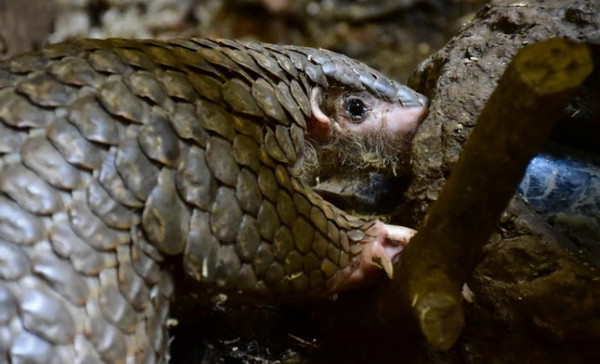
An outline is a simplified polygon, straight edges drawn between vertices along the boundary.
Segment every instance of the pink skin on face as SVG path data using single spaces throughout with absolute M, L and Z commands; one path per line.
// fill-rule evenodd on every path
M 386 101 L 364 92 L 360 94 L 360 98 L 364 103 L 368 110 L 367 117 L 360 122 L 352 122 L 348 119 L 343 117 L 342 105 L 337 105 L 338 120 L 333 120 L 328 116 L 323 113 L 321 105 L 321 88 L 314 88 L 311 93 L 311 107 L 313 115 L 313 120 L 317 122 L 312 125 L 311 135 L 317 135 L 319 140 L 327 140 L 333 128 L 342 135 L 359 134 L 364 134 L 378 132 L 383 134 L 396 135 L 403 134 L 412 135 L 420 124 L 427 114 L 428 110 L 426 106 L 417 106 L 405 107 L 398 103 L 394 103 Z M 343 99 L 338 102 L 342 103 Z
M 395 135 L 400 134 L 412 134 L 416 130 L 427 111 L 427 108 L 423 106 L 415 107 L 404 107 L 398 104 L 391 103 L 380 99 L 370 100 L 368 105 L 370 112 L 370 116 L 363 122 L 359 124 L 350 124 L 346 125 L 346 130 L 351 133 L 357 133 L 381 130 L 382 133 Z

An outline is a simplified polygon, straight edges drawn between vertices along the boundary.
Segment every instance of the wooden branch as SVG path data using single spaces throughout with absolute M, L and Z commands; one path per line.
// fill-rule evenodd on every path
M 450 348 L 459 336 L 464 322 L 461 289 L 477 262 L 483 245 L 488 241 L 502 212 L 513 195 L 529 161 L 541 148 L 561 114 L 563 109 L 578 87 L 591 72 L 593 65 L 587 46 L 556 38 L 524 47 L 513 59 L 481 114 L 474 130 L 438 199 L 431 207 L 423 225 L 404 251 L 400 266 L 395 269 L 394 279 L 382 291 L 378 314 L 384 319 L 393 319 L 398 311 L 399 302 L 409 303 L 422 332 L 433 347 L 444 350 Z

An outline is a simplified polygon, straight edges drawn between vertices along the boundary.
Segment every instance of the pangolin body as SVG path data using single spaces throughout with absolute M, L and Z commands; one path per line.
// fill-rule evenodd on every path
M 220 40 L 197 39 L 165 41 L 112 39 L 75 41 L 50 46 L 38 52 L 21 55 L 0 65 L 0 363 L 165 363 L 169 344 L 165 328 L 175 284 L 163 262 L 168 257 L 179 257 L 185 273 L 215 290 L 266 297 L 327 294 L 342 284 L 359 263 L 367 242 L 378 238 L 377 220 L 348 215 L 321 199 L 290 171 L 303 152 L 308 121 L 312 116 L 310 96 L 315 86 L 326 91 L 331 84 L 366 91 L 386 101 L 407 107 L 424 106 L 423 96 L 342 55 L 315 49 Z

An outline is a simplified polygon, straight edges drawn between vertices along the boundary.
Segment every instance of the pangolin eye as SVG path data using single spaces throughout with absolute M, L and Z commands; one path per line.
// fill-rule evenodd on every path
M 357 98 L 353 98 L 346 101 L 346 110 L 353 122 L 358 122 L 362 121 L 366 114 L 368 110 L 363 101 Z

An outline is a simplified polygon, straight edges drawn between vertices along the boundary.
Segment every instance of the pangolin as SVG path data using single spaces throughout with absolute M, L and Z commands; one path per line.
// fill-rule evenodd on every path
M 344 170 L 398 169 L 402 162 L 400 155 L 426 112 L 427 98 L 344 55 L 310 48 L 210 39 L 184 39 L 167 41 L 110 39 L 75 41 L 57 44 L 0 63 L 0 363 L 163 363 L 167 361 L 169 304 L 176 288 L 166 261 L 177 261 L 187 275 L 202 284 L 208 292 L 271 300 L 323 296 L 356 285 L 382 269 L 389 273 L 394 259 L 413 233 L 411 229 L 387 225 L 374 218 L 347 214 L 324 200 L 310 188 L 314 178 Z

